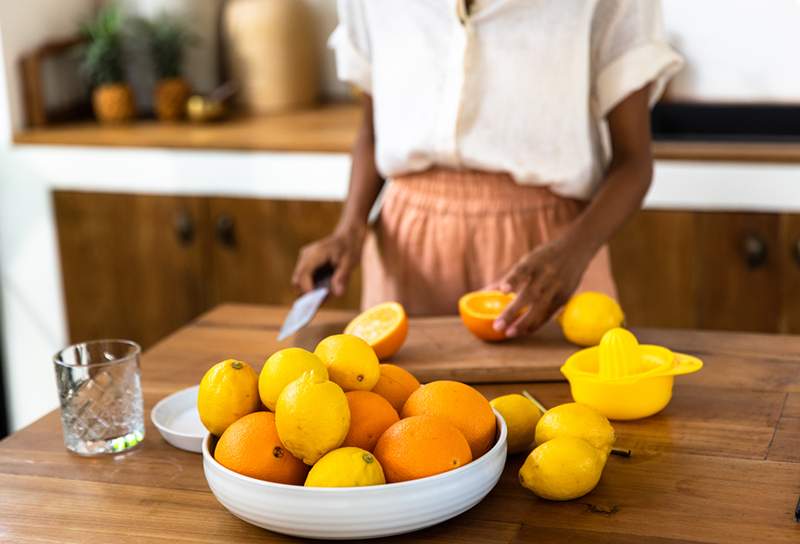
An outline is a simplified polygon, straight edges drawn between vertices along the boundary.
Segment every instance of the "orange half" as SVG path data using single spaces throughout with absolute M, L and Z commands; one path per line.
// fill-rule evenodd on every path
M 499 341 L 507 339 L 504 332 L 495 331 L 493 327 L 494 320 L 498 318 L 509 304 L 514 300 L 514 295 L 496 291 L 477 291 L 463 295 L 459 301 L 459 311 L 463 324 L 477 337 L 486 341 Z
M 371 346 L 380 360 L 384 360 L 394 355 L 402 346 L 407 336 L 408 330 L 408 320 L 403 306 L 396 302 L 386 302 L 373 307 L 365 311 L 352 320 L 345 329 L 344 333 L 360 337 Z

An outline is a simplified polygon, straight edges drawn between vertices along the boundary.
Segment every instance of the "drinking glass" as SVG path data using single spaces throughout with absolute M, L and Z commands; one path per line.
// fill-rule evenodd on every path
M 56 378 L 60 402 L 64 441 L 66 448 L 80 455 L 94 455 L 122 452 L 135 446 L 144 439 L 144 416 L 139 365 L 140 346 L 134 342 L 125 340 L 98 340 L 72 345 L 57 353 L 54 358 Z

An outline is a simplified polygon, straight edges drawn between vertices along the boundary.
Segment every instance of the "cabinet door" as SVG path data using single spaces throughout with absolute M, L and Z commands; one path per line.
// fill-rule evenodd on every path
M 782 283 L 781 288 L 781 319 L 780 332 L 794 334 L 800 334 L 800 214 L 783 214 L 781 218 L 781 231 L 780 240 L 777 250 L 781 268 Z
M 304 245 L 331 233 L 338 220 L 342 204 L 337 202 L 264 200 L 233 198 L 213 198 L 209 200 L 210 218 L 214 232 L 211 254 L 210 294 L 213 303 L 236 302 L 271 304 L 290 304 L 298 296 L 291 284 L 291 277 L 299 250 Z M 339 299 L 332 299 L 326 303 L 326 307 L 341 308 L 357 308 L 360 300 L 360 275 L 358 271 L 352 278 L 346 295 Z
M 784 265 L 781 261 L 778 236 L 779 216 L 774 214 L 660 211 L 642 211 L 610 242 L 612 265 L 627 323 L 632 326 L 668 327 L 773 332 L 779 331 L 781 315 L 780 291 Z M 784 292 L 800 289 L 797 283 L 783 282 Z M 783 319 L 787 324 L 799 318 L 785 310 Z
M 778 236 L 779 218 L 778 214 L 727 212 L 706 212 L 697 214 L 695 229 L 695 271 L 697 278 L 697 327 L 708 329 L 771 332 L 777 332 L 779 327 L 779 315 L 780 265 L 778 255 Z
M 610 249 L 614 276 L 617 284 L 620 301 L 626 315 L 626 322 L 630 326 L 690 328 L 696 326 L 694 260 L 694 226 L 695 214 L 690 212 L 668 211 L 641 211 L 611 240 Z
M 73 341 L 113 337 L 132 339 L 146 347 L 188 322 L 208 307 L 203 276 L 206 251 L 201 236 L 207 216 L 203 199 L 144 195 L 104 194 L 57 191 L 53 194 L 69 332 Z

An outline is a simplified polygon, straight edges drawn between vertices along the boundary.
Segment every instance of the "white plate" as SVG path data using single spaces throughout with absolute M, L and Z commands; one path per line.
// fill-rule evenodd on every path
M 327 539 L 361 539 L 405 533 L 433 525 L 454 517 L 474 506 L 484 498 L 497 483 L 505 467 L 507 431 L 504 420 L 495 412 L 497 419 L 497 441 L 489 451 L 473 462 L 454 470 L 422 479 L 376 486 L 341 488 L 324 488 L 287 485 L 263 481 L 238 474 L 224 467 L 215 460 L 210 452 L 212 436 L 208 435 L 203 444 L 204 473 L 211 490 L 219 502 L 232 513 L 248 523 L 280 533 L 304 537 Z
M 156 404 L 151 413 L 151 420 L 166 441 L 177 448 L 196 453 L 201 453 L 203 440 L 207 432 L 200 419 L 197 409 L 198 385 L 174 393 L 163 399 Z

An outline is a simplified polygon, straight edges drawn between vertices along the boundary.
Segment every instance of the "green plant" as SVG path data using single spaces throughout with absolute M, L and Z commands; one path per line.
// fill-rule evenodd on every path
M 123 18 L 121 13 L 115 5 L 111 4 L 100 9 L 92 19 L 83 23 L 80 27 L 80 32 L 86 42 L 81 48 L 82 61 L 81 66 L 93 85 L 100 86 L 105 84 L 118 83 L 124 80 L 123 32 Z
M 196 41 L 196 36 L 192 34 L 183 21 L 168 15 L 162 15 L 151 20 L 141 18 L 136 21 L 137 39 L 147 50 L 154 67 L 156 78 L 161 79 L 180 77 L 186 49 Z

